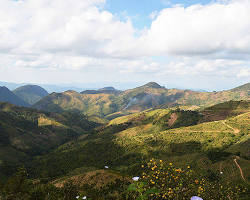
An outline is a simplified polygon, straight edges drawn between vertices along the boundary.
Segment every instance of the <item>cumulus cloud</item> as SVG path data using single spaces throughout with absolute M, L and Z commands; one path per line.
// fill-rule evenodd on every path
M 151 14 L 152 24 L 147 30 L 136 30 L 129 18 L 122 20 L 108 11 L 104 9 L 105 0 L 34 0 L 0 0 L 0 64 L 6 68 L 26 68 L 79 70 L 97 67 L 103 68 L 103 70 L 113 68 L 122 73 L 128 73 L 181 74 L 214 75 L 219 74 L 228 77 L 232 75 L 239 78 L 249 77 L 250 46 L 250 0 L 236 0 L 218 1 L 205 5 L 194 5 L 186 7 L 180 5 L 167 8 Z M 152 56 L 162 56 L 171 57 L 170 61 L 164 63 L 149 59 Z
M 169 54 L 191 56 L 207 56 L 210 54 L 219 54 L 225 57 L 230 57 L 235 54 L 249 55 L 250 51 L 250 2 L 249 0 L 234 0 L 230 1 L 213 3 L 206 5 L 193 5 L 185 8 L 182 6 L 167 8 L 161 11 L 158 16 L 152 23 L 151 27 L 144 37 L 144 42 L 151 48 L 153 53 Z
M 0 48 L 0 52 L 19 54 L 27 54 L 54 53 L 66 52 L 79 55 L 104 56 L 110 52 L 113 44 L 121 44 L 126 43 L 128 39 L 132 36 L 134 30 L 130 21 L 123 22 L 115 18 L 111 13 L 101 9 L 99 6 L 106 1 L 102 0 L 77 0 L 73 1 L 67 0 L 55 0 L 51 1 L 47 0 L 38 0 L 34 1 L 30 0 L 17 1 L 7 0 L 0 0 L 0 35 L 1 39 Z
M 237 77 L 241 78 L 246 77 L 250 77 L 250 69 L 248 68 L 244 68 L 246 69 L 242 69 L 237 73 Z

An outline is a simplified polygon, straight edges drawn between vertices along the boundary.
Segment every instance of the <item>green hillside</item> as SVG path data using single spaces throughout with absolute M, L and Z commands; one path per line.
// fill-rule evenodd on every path
M 80 114 L 63 112 L 62 114 L 48 113 L 22 107 L 18 107 L 8 103 L 0 103 L 0 163 L 1 173 L 5 175 L 11 174 L 17 165 L 20 165 L 26 161 L 30 160 L 34 156 L 43 154 L 60 145 L 81 135 L 89 133 L 89 131 L 97 126 L 97 124 L 88 121 L 85 116 Z
M 124 199 L 128 186 L 131 182 L 131 177 L 136 176 L 140 176 L 144 172 L 149 172 L 140 166 L 144 166 L 151 160 L 162 160 L 163 163 L 173 163 L 177 167 L 174 171 L 184 169 L 189 165 L 195 174 L 195 181 L 200 176 L 208 182 L 208 188 L 212 190 L 214 184 L 217 189 L 217 185 L 226 186 L 230 183 L 234 183 L 239 187 L 250 181 L 250 157 L 249 152 L 250 110 L 248 101 L 230 101 L 200 110 L 188 110 L 193 108 L 186 106 L 184 111 L 178 107 L 168 109 L 149 109 L 141 112 L 119 117 L 112 120 L 104 126 L 99 127 L 86 134 L 81 135 L 63 144 L 46 154 L 37 156 L 31 161 L 25 157 L 27 153 L 19 155 L 29 172 L 29 178 L 51 184 L 57 187 L 56 191 L 66 191 L 65 186 L 75 188 L 66 184 L 70 181 L 77 186 L 82 193 L 93 199 Z M 52 114 L 58 117 L 52 118 L 51 114 L 39 118 L 37 122 L 40 128 L 44 126 L 67 128 L 70 125 L 63 122 L 62 114 Z M 208 121 L 207 115 L 223 116 L 222 120 L 214 120 L 210 117 Z M 5 111 L 12 110 L 7 106 L 2 106 L 1 110 Z M 80 120 L 72 117 L 77 120 L 68 120 L 73 123 Z M 11 149 L 2 148 L 5 153 Z M 3 137 L 8 144 L 9 138 Z M 42 190 L 47 191 L 45 185 Z M 168 173 L 171 168 L 167 167 Z M 9 160 L 15 156 L 11 155 Z M 67 113 L 69 116 L 73 113 Z
M 213 163 L 222 159 L 230 159 L 235 152 L 239 155 L 248 160 L 250 159 L 246 152 L 246 149 L 239 148 L 241 143 L 247 142 L 249 138 L 249 112 L 223 120 L 211 122 L 201 123 L 202 115 L 197 112 L 193 111 L 173 110 L 160 109 L 156 110 L 121 117 L 113 120 L 106 126 L 101 128 L 94 134 L 82 139 L 63 145 L 53 152 L 44 157 L 38 159 L 34 164 L 38 174 L 45 170 L 49 176 L 60 176 L 78 168 L 90 168 L 99 169 L 106 165 L 110 165 L 113 169 L 122 173 L 134 173 L 134 171 L 142 161 L 152 157 L 172 161 L 181 165 L 185 163 L 192 163 L 194 166 L 199 167 L 195 163 L 206 159 L 211 168 Z M 72 163 L 68 166 L 66 163 Z M 218 152 L 214 154 L 211 152 Z
M 46 90 L 39 86 L 35 85 L 27 85 L 19 87 L 14 90 L 13 91 L 14 95 L 15 93 L 16 95 L 27 103 L 31 105 L 35 104 L 37 102 L 49 94 Z
M 248 87 L 240 87 L 241 89 L 230 90 L 218 92 L 196 92 L 189 90 L 167 89 L 153 82 L 143 85 L 143 86 L 121 92 L 105 92 L 108 90 L 98 90 L 98 92 L 90 92 L 86 91 L 82 93 L 78 93 L 74 91 L 68 91 L 61 93 L 53 93 L 37 102 L 33 107 L 42 110 L 56 112 L 61 112 L 65 110 L 72 111 L 79 111 L 86 115 L 110 119 L 132 113 L 138 112 L 152 108 L 161 107 L 172 107 L 177 105 L 192 106 L 198 106 L 202 108 L 231 100 L 239 101 L 240 100 L 249 100 L 250 98 Z

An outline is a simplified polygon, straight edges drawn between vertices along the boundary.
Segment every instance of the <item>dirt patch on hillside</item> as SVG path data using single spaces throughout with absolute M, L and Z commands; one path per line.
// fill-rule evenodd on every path
M 122 180 L 123 178 L 121 175 L 115 174 L 106 170 L 97 170 L 89 172 L 88 172 L 84 174 L 76 176 L 74 176 L 70 178 L 59 182 L 54 184 L 57 187 L 62 187 L 65 182 L 70 180 L 74 182 L 73 183 L 81 186 L 86 184 L 95 186 L 93 187 L 97 189 L 98 189 L 105 185 L 106 185 L 113 182 L 117 179 L 118 179 Z M 127 179 L 126 177 L 125 179 Z
M 178 118 L 177 114 L 176 113 L 172 113 L 169 120 L 168 121 L 168 125 L 171 127 L 175 122 Z
M 214 121 L 225 120 L 229 115 L 230 117 L 230 112 L 226 110 L 224 111 L 220 111 L 219 113 L 215 113 L 214 111 L 207 110 L 202 112 L 204 119 L 203 117 L 203 122 L 209 122 Z

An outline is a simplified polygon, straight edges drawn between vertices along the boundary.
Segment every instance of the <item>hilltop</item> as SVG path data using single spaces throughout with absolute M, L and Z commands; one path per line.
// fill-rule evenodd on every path
M 8 102 L 16 105 L 21 106 L 29 107 L 31 105 L 27 103 L 12 92 L 6 87 L 2 86 L 4 87 L 0 87 L 0 101 L 3 102 Z
M 17 88 L 12 92 L 15 94 L 27 103 L 31 105 L 35 104 L 37 102 L 49 94 L 45 89 L 37 85 L 24 85 L 26 86 L 22 86 Z

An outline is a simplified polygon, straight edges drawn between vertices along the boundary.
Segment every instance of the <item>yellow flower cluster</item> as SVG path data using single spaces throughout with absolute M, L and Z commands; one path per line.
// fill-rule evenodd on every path
M 225 199 L 223 198 L 217 198 L 217 194 L 221 197 L 225 196 L 236 197 L 239 192 L 246 192 L 246 189 L 244 190 L 237 188 L 237 192 L 230 188 L 229 190 L 225 189 L 222 184 L 215 185 L 209 182 L 203 178 L 199 178 L 199 174 L 194 172 L 189 165 L 183 168 L 175 167 L 172 162 L 165 162 L 162 160 L 151 159 L 149 162 L 141 166 L 143 170 L 141 181 L 143 184 L 143 191 L 156 191 L 149 194 L 150 200 L 175 199 L 188 199 L 195 194 L 205 199 Z M 211 194 L 216 194 L 214 198 L 210 198 Z M 238 198 L 231 198 L 236 199 Z

